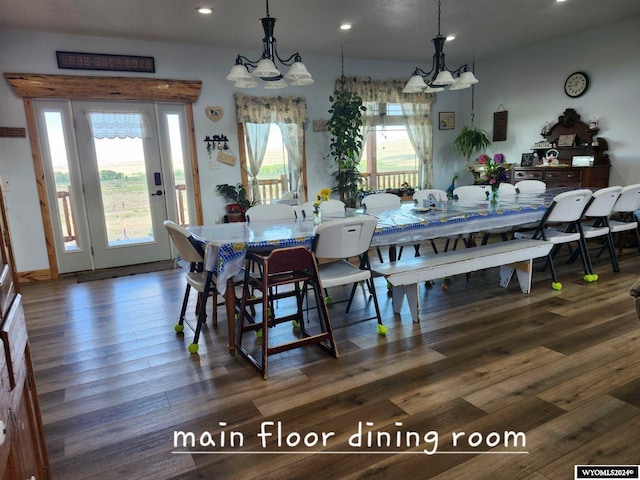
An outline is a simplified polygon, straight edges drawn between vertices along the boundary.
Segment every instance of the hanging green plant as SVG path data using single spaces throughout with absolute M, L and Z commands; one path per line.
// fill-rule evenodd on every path
M 470 126 L 464 125 L 459 133 L 453 141 L 453 147 L 457 152 L 463 156 L 469 161 L 474 152 L 484 151 L 491 146 L 491 141 L 487 132 L 474 126 Z
M 344 91 L 336 91 L 329 98 L 333 106 L 327 111 L 332 115 L 326 124 L 331 137 L 329 157 L 333 158 L 337 170 L 332 173 L 337 182 L 337 186 L 333 190 L 338 192 L 342 201 L 349 207 L 356 207 L 358 200 L 358 191 L 364 181 L 362 175 L 357 168 L 363 144 L 362 128 L 362 114 L 367 110 L 362 104 L 362 99 L 355 93 Z

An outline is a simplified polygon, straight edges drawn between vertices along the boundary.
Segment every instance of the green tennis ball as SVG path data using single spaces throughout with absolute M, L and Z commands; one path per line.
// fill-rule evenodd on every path
M 552 282 L 552 289 L 555 290 L 561 290 L 563 287 L 561 283 L 559 282 Z
M 180 333 L 184 331 L 184 325 L 182 325 L 178 323 L 179 324 L 175 324 L 174 327 L 175 332 Z
M 333 297 L 329 295 L 325 297 L 325 304 L 328 305 L 332 304 L 333 302 Z
M 598 274 L 594 274 L 592 275 L 593 279 L 594 282 L 598 280 L 599 278 Z
M 291 321 L 293 327 L 296 328 L 300 328 L 300 323 L 298 321 L 294 320 Z
M 263 336 L 263 332 L 262 329 L 259 329 L 255 331 L 255 335 L 257 338 L 261 338 Z
M 388 329 L 385 325 L 379 324 L 377 324 L 377 330 L 378 334 L 382 335 L 386 335 L 388 331 Z
M 194 354 L 198 352 L 198 348 L 199 348 L 198 344 L 192 343 L 188 345 L 188 350 L 190 354 Z

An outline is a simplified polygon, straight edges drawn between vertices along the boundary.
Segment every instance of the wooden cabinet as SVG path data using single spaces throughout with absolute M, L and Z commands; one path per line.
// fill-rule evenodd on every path
M 17 290 L 10 252 L 10 241 L 6 225 L 4 203 L 0 192 L 1 213 L 0 222 L 0 250 L 2 263 L 0 265 L 0 449 L 0 480 L 46 480 L 50 478 L 44 434 L 30 354 L 26 324 L 21 296 Z
M 574 109 L 566 109 L 564 113 L 558 118 L 558 122 L 541 134 L 545 137 L 545 142 L 540 142 L 533 147 L 538 159 L 537 164 L 525 167 L 517 166 L 512 169 L 512 183 L 522 180 L 529 179 L 543 180 L 549 188 L 561 186 L 603 188 L 609 186 L 609 176 L 610 164 L 608 154 L 608 144 L 606 140 L 600 137 L 596 137 L 598 130 L 597 125 L 583 123 Z M 573 157 L 593 157 L 593 166 L 573 166 Z M 555 166 L 545 166 L 542 161 L 551 153 L 557 152 Z
M 512 184 L 522 180 L 532 179 L 544 181 L 549 188 L 558 187 L 584 187 L 603 188 L 608 186 L 609 180 L 609 165 L 605 166 L 581 167 L 561 166 L 563 167 L 514 167 L 512 173 Z

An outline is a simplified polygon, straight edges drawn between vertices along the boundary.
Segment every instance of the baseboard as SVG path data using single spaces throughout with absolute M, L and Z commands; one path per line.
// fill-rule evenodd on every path
M 40 281 L 51 280 L 52 278 L 51 273 L 49 269 L 44 269 L 40 270 L 28 271 L 21 272 L 17 272 L 16 275 L 19 283 L 30 283 Z

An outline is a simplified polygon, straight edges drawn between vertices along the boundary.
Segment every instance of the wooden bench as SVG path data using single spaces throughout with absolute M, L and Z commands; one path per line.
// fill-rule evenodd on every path
M 553 244 L 539 240 L 517 239 L 513 240 L 436 254 L 430 254 L 375 266 L 371 269 L 378 275 L 384 276 L 393 287 L 393 309 L 396 314 L 400 313 L 405 295 L 410 307 L 413 322 L 418 324 L 418 283 L 494 267 L 500 267 L 500 286 L 506 289 L 515 271 L 523 293 L 529 293 L 531 285 L 533 259 L 548 255 Z

